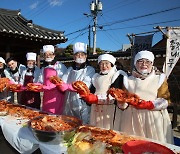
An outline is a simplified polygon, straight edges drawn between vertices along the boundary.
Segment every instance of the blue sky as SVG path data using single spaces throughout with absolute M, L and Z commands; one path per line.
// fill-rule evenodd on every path
M 102 14 L 98 14 L 98 26 L 103 27 L 103 29 L 97 28 L 97 47 L 106 50 L 115 51 L 121 49 L 123 44 L 130 44 L 129 40 L 126 35 L 134 33 L 135 34 L 152 31 L 156 30 L 152 27 L 160 26 L 164 27 L 169 26 L 175 27 L 180 26 L 180 0 L 101 0 L 103 7 Z M 90 14 L 90 3 L 95 0 L 0 0 L 0 8 L 16 10 L 21 9 L 21 15 L 25 17 L 26 19 L 33 20 L 33 23 L 42 26 L 52 29 L 57 30 L 64 31 L 69 40 L 65 43 L 58 46 L 60 47 L 65 47 L 70 44 L 74 44 L 75 42 L 80 41 L 88 44 L 88 26 L 93 24 L 92 17 L 88 17 L 82 14 L 86 13 Z M 162 32 L 158 32 L 154 34 L 153 40 L 153 44 L 157 43 L 162 37 Z M 91 32 L 91 47 L 93 43 Z M 155 15 L 148 15 L 153 14 Z

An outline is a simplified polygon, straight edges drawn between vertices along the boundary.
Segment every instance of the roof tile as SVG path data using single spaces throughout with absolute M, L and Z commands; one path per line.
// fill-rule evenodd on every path
M 66 40 L 68 39 L 64 36 L 64 32 L 62 31 L 58 31 L 50 29 L 34 24 L 32 20 L 28 20 L 23 17 L 20 12 L 20 10 L 16 10 L 0 9 L 0 34 L 3 33 L 19 34 L 19 37 L 24 37 L 22 36 L 29 37 L 29 39 L 33 39 L 48 40 L 55 40 L 59 42 L 60 43 L 68 41 Z

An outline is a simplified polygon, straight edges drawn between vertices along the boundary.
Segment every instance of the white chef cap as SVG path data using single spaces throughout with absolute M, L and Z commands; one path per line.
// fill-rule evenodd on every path
M 26 56 L 27 60 L 32 60 L 36 61 L 36 53 L 30 52 L 26 54 Z
M 154 58 L 155 58 L 153 53 L 149 51 L 145 50 L 143 51 L 141 51 L 136 54 L 134 60 L 134 66 L 136 64 L 137 60 L 141 59 L 145 58 L 143 59 L 148 59 L 149 60 L 153 63 L 154 62 Z
M 82 52 L 87 53 L 87 45 L 86 44 L 81 42 L 78 42 L 74 44 L 73 47 L 73 52 L 74 54 L 78 52 Z
M 47 53 L 45 52 L 50 51 L 54 53 L 54 46 L 52 45 L 44 45 L 43 48 L 43 53 Z
M 98 59 L 98 63 L 100 63 L 100 61 L 105 60 L 109 61 L 110 62 L 114 65 L 116 61 L 116 58 L 113 56 L 109 54 L 103 54 L 99 56 Z
M 0 58 L 0 62 L 1 62 L 5 64 L 6 64 L 4 59 L 1 57 Z

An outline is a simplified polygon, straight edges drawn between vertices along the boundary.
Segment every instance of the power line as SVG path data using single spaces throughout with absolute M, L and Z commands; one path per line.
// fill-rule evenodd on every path
M 68 33 L 70 34 L 64 34 L 67 36 L 80 32 L 85 30 L 89 28 L 87 27 L 80 29 L 74 32 Z M 91 27 L 92 27 L 92 26 L 91 25 Z
M 122 29 L 133 28 L 147 26 L 158 24 L 166 23 L 180 21 L 180 19 L 173 19 L 175 20 L 171 20 L 159 22 L 146 24 L 135 26 L 124 27 L 118 28 L 112 28 L 104 30 L 104 29 L 100 31 L 108 31 Z M 72 32 L 66 35 L 66 36 L 71 35 L 75 33 L 80 32 L 83 30 L 89 29 L 87 28 L 89 27 L 85 27 L 85 28 L 78 30 L 74 32 Z M 93 27 L 92 25 L 91 28 Z
M 87 26 L 84 28 L 78 30 L 70 33 L 68 34 L 66 34 L 66 36 L 71 35 L 75 33 L 77 33 L 83 31 L 87 29 L 89 29 L 89 24 L 92 22 L 92 19 L 91 19 L 88 25 L 88 26 Z M 90 26 L 91 29 L 93 26 Z
M 170 11 L 175 9 L 179 9 L 180 7 L 176 7 L 174 8 L 168 9 L 161 11 L 156 12 L 144 15 L 131 18 L 118 21 L 113 22 L 110 24 L 111 23 L 102 25 L 103 27 L 108 26 L 114 25 L 112 24 L 115 23 L 115 24 L 118 23 L 128 21 L 133 20 L 144 17 L 153 15 L 165 12 Z M 67 34 L 70 35 L 74 33 L 78 32 L 84 29 L 85 28 L 78 30 L 74 32 Z
M 118 42 L 118 44 L 120 44 L 119 41 L 116 41 L 119 39 L 115 39 L 119 37 L 114 38 L 116 37 L 113 37 L 117 35 L 117 33 L 113 33 L 113 36 L 108 33 L 108 35 L 110 35 L 113 39 L 114 40 L 117 42 Z M 104 21 L 106 21 L 104 17 L 103 16 Z M 108 31 L 106 30 L 105 30 L 106 32 Z M 102 31 L 104 31 L 103 29 Z M 115 44 L 116 44 L 116 43 L 115 42 Z
M 70 39 L 71 40 L 67 40 L 72 42 L 68 44 L 72 44 L 78 37 L 82 36 L 88 32 L 87 30 L 86 32 L 82 33 L 75 37 Z M 74 41 L 71 41 L 72 40 Z
M 145 17 L 157 14 L 166 12 L 171 11 L 177 9 L 179 9 L 180 7 L 176 7 L 174 8 L 168 9 L 152 13 L 144 15 L 131 18 L 118 21 L 112 22 L 108 24 L 102 25 L 103 27 L 108 26 L 114 25 L 113 24 L 114 22 L 114 24 L 127 21 L 134 20 L 136 19 Z M 148 24 L 136 26 L 127 27 L 123 28 L 117 28 L 120 29 L 130 28 L 139 27 L 151 25 L 163 23 L 173 22 L 175 21 L 179 21 L 180 19 L 175 19 L 177 20 L 173 20 L 161 22 Z M 81 32 L 89 28 L 87 27 L 84 28 L 71 33 L 70 33 L 65 36 L 71 35 L 75 33 Z M 110 30 L 114 30 L 112 29 L 108 29 L 105 31 Z M 93 27 L 92 25 L 91 27 Z
M 29 17 L 33 18 L 34 16 L 34 18 L 38 16 L 40 14 L 46 10 L 50 7 L 48 1 L 42 2 L 44 1 L 41 1 L 38 6 L 36 11 L 33 12 L 32 9 L 30 13 L 29 12 Z M 32 13 L 31 14 L 31 12 L 32 12 Z
M 45 7 L 40 11 L 38 13 L 34 14 L 34 18 L 35 18 L 39 15 L 44 12 L 51 7 L 48 6 L 48 5 Z
M 114 25 L 115 24 L 129 21 L 137 19 L 146 17 L 158 14 L 162 13 L 167 12 L 178 9 L 180 8 L 180 6 L 177 7 L 168 9 L 156 12 L 143 15 L 139 16 L 126 19 L 122 20 L 120 20 L 108 23 L 103 25 L 103 27 L 108 26 Z
M 24 14 L 24 15 L 29 16 L 35 12 L 38 11 L 40 6 L 42 7 L 43 5 L 47 5 L 43 0 L 39 2 L 35 2 L 37 3 L 37 6 L 34 8 L 29 7 L 31 6 L 35 3 L 30 2 L 32 3 L 28 5 L 28 9 L 29 8 L 31 9 L 29 10 L 25 13 Z
M 123 4 L 122 6 L 122 2 L 120 2 L 114 5 L 111 9 L 108 9 L 105 11 L 102 12 L 105 13 L 113 11 L 116 9 L 118 9 L 125 6 L 130 5 L 138 1 L 139 3 L 139 0 L 135 0 L 126 4 Z M 121 4 L 119 7 L 118 4 Z M 127 0 L 124 1 L 127 2 Z
M 112 30 L 125 29 L 132 28 L 143 27 L 157 24 L 160 24 L 173 22 L 180 21 L 180 19 L 174 19 L 176 20 L 172 20 L 159 22 L 146 24 L 135 26 L 131 26 L 127 27 L 115 28 L 108 29 L 104 30 L 106 31 L 109 30 L 107 31 Z M 103 31 L 103 30 L 102 29 L 102 31 Z
M 151 23 L 142 25 L 134 26 L 126 27 L 118 28 L 110 29 L 102 30 L 100 31 L 105 31 L 106 32 L 112 30 L 122 29 L 131 28 L 139 27 L 152 25 L 157 24 L 167 23 L 171 22 L 180 21 L 180 19 L 176 19 L 174 20 L 165 21 L 161 22 Z M 71 35 L 78 32 L 81 32 L 79 35 L 67 41 L 74 40 L 70 43 L 71 45 L 73 41 L 79 37 L 87 33 L 89 31 L 87 31 L 83 33 L 82 34 L 83 31 L 88 29 L 88 27 L 85 27 L 85 28 L 78 30 L 74 32 L 67 34 L 70 35 Z M 115 41 L 119 44 L 119 42 L 115 39 L 108 33 L 107 32 L 108 35 L 105 34 L 108 38 Z M 117 45 L 116 42 L 115 44 Z M 92 25 L 91 27 L 93 27 Z
M 82 17 L 77 19 L 76 19 L 63 24 L 64 25 L 57 26 L 59 27 L 57 28 L 62 27 L 69 25 L 73 23 L 78 22 L 85 19 L 87 17 Z
M 84 28 L 80 30 L 77 31 L 82 33 L 79 34 L 79 35 L 74 38 L 72 38 L 74 39 L 70 44 L 78 38 L 78 37 L 83 35 L 88 32 L 89 31 L 87 31 L 83 33 L 82 32 L 88 29 L 89 29 L 89 24 L 90 24 L 91 21 L 90 21 L 88 25 L 88 26 L 87 26 Z M 67 36 L 67 35 L 66 34 L 66 36 Z M 68 41 L 69 41 L 69 40 L 68 39 Z M 71 39 L 71 40 L 72 40 L 72 39 Z
M 114 37 L 106 31 L 105 35 L 114 42 L 114 44 L 118 46 L 120 45 L 120 42 L 114 38 Z M 116 43 L 114 41 L 116 41 Z M 118 44 L 115 44 L 118 43 Z M 107 35 L 106 34 L 107 33 Z

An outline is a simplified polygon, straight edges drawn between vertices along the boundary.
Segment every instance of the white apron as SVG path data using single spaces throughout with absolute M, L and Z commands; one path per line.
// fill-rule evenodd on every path
M 89 124 L 90 117 L 90 113 L 91 107 L 82 99 L 80 99 L 79 93 L 71 91 L 66 91 L 65 96 L 65 106 L 63 112 L 63 114 L 67 115 L 74 116 L 82 120 L 83 124 Z M 94 68 L 90 66 L 86 66 L 86 67 L 79 70 L 75 70 L 71 67 L 67 69 L 69 70 L 64 74 L 62 78 L 65 83 L 71 83 L 75 81 L 83 81 L 89 88 L 91 84 L 92 75 L 93 76 L 95 72 Z
M 153 139 L 158 140 L 162 142 L 173 143 L 172 136 L 171 122 L 169 116 L 167 109 L 160 110 L 158 111 L 142 109 L 137 109 L 132 106 L 130 106 L 122 113 L 122 117 L 121 126 L 120 130 L 127 133 L 131 135 L 135 135 Z M 160 76 L 161 75 L 156 75 L 153 73 L 145 79 L 143 80 L 130 76 L 127 80 L 128 81 L 123 81 L 126 83 L 125 86 L 128 91 L 136 94 L 140 96 L 140 98 L 146 100 L 146 101 L 150 100 L 152 101 L 156 99 L 157 97 L 157 93 L 160 86 L 159 84 Z
M 109 105 L 100 105 L 92 104 L 91 108 L 90 123 L 91 125 L 108 129 L 113 129 L 114 116 L 115 114 L 116 106 L 113 104 Z M 108 103 L 107 102 L 106 97 L 107 94 L 106 93 L 108 90 L 112 82 L 112 78 L 115 72 L 115 69 L 111 68 L 113 69 L 106 75 L 95 74 L 95 75 L 93 78 L 93 84 L 96 90 L 95 94 L 98 96 L 98 100 L 100 103 L 104 101 L 104 104 Z

